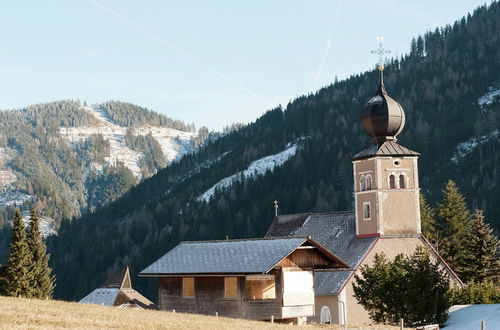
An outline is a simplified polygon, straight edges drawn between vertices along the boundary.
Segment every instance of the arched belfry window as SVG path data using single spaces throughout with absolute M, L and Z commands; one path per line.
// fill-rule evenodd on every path
M 365 180 L 365 176 L 361 176 L 360 183 L 360 191 L 365 191 L 366 189 Z
M 399 177 L 399 188 L 401 189 L 405 189 L 406 187 L 405 177 L 402 173 Z
M 366 180 L 365 186 L 366 190 L 371 190 L 372 188 L 372 179 L 370 175 L 367 175 L 365 180 Z
M 395 175 L 391 174 L 389 177 L 389 188 L 392 189 L 396 189 L 396 182 Z

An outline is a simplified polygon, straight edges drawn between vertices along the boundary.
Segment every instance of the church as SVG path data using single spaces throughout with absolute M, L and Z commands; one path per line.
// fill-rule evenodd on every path
M 364 129 L 371 138 L 371 145 L 357 154 L 352 158 L 354 179 L 354 200 L 355 210 L 349 212 L 312 213 L 280 215 L 275 218 L 265 237 L 297 236 L 310 236 L 346 262 L 351 267 L 348 271 L 321 272 L 315 273 L 315 316 L 311 319 L 317 322 L 348 323 L 364 323 L 371 322 L 368 313 L 357 301 L 353 294 L 354 274 L 358 274 L 361 266 L 372 263 L 375 254 L 383 252 L 390 260 L 399 254 L 412 254 L 418 245 L 430 249 L 432 259 L 439 262 L 440 267 L 448 276 L 451 282 L 457 285 L 463 284 L 458 277 L 421 233 L 419 194 L 418 159 L 419 153 L 411 150 L 397 143 L 397 137 L 403 130 L 405 123 L 405 116 L 402 106 L 388 95 L 383 83 L 383 66 L 379 66 L 380 79 L 377 91 L 362 110 L 361 121 Z
M 354 176 L 354 211 L 277 215 L 270 226 L 264 239 L 202 242 L 183 242 L 140 273 L 139 276 L 157 277 L 160 284 L 159 297 L 160 309 L 206 314 L 267 320 L 297 318 L 297 322 L 307 317 L 308 321 L 331 323 L 371 323 L 368 312 L 359 304 L 353 294 L 354 275 L 359 274 L 361 266 L 371 264 L 376 253 L 383 253 L 390 259 L 401 253 L 411 255 L 418 246 L 429 248 L 432 260 L 437 261 L 452 283 L 462 285 L 461 281 L 421 233 L 419 196 L 418 153 L 398 144 L 397 137 L 403 130 L 405 123 L 405 114 L 400 104 L 389 96 L 385 89 L 383 79 L 383 67 L 379 66 L 380 79 L 377 91 L 362 110 L 361 119 L 364 130 L 371 138 L 371 145 L 352 157 Z M 294 259 L 300 255 L 300 262 Z

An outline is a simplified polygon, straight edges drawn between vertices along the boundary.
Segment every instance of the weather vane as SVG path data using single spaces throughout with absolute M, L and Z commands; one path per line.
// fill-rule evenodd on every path
M 376 50 L 372 50 L 371 53 L 379 55 L 378 69 L 381 71 L 384 70 L 384 55 L 392 52 L 383 48 L 383 36 L 381 35 L 380 34 L 377 38 L 378 43 L 379 41 L 378 47 Z

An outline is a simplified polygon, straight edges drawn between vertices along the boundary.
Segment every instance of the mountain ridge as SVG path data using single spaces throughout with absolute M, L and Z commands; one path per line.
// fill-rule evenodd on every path
M 273 200 L 278 200 L 282 213 L 316 212 L 353 209 L 353 183 L 351 157 L 371 143 L 359 123 L 362 106 L 375 94 L 379 72 L 371 70 L 334 83 L 314 93 L 296 98 L 283 109 L 279 107 L 268 111 L 254 122 L 239 128 L 214 141 L 210 141 L 195 153 L 187 155 L 131 189 L 115 202 L 71 222 L 63 223 L 58 236 L 49 240 L 53 268 L 58 278 L 56 298 L 78 299 L 118 269 L 130 264 L 132 273 L 136 273 L 182 240 L 259 237 L 265 233 L 274 216 Z M 420 153 L 420 186 L 432 204 L 439 201 L 442 187 L 448 179 L 454 179 L 467 197 L 469 206 L 484 209 L 490 223 L 500 229 L 500 207 L 494 197 L 500 195 L 498 172 L 500 164 L 500 139 L 494 135 L 484 143 L 478 143 L 457 163 L 450 161 L 459 145 L 471 139 L 487 135 L 500 127 L 500 104 L 495 96 L 490 104 L 479 101 L 499 83 L 500 59 L 500 6 L 497 1 L 474 10 L 473 14 L 414 39 L 411 43 L 410 52 L 400 58 L 393 58 L 386 65 L 384 80 L 388 93 L 402 105 L 407 115 L 407 124 L 398 142 Z M 304 136 L 311 137 L 303 141 L 292 158 L 262 175 L 236 180 L 223 189 L 216 190 L 208 202 L 197 202 L 196 198 L 222 180 L 247 169 L 251 163 L 284 150 L 287 144 Z M 136 286 L 151 296 L 157 284 L 140 278 Z
M 48 235 L 55 233 L 61 221 L 70 220 L 114 200 L 144 178 L 153 175 L 159 169 L 188 153 L 194 152 L 203 141 L 203 136 L 195 132 L 194 126 L 128 103 L 113 101 L 88 106 L 77 100 L 64 100 L 29 106 L 22 109 L 0 111 L 0 256 L 4 255 L 8 241 L 10 220 L 16 207 L 27 213 L 31 207 L 37 207 L 43 216 L 43 224 L 49 227 L 44 233 Z M 206 128 L 200 129 L 207 137 Z

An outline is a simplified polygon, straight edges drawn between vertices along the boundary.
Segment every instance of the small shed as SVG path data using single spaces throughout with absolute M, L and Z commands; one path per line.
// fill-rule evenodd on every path
M 154 308 L 154 304 L 149 300 L 138 292 L 132 288 L 129 269 L 128 267 L 116 274 L 78 302 L 81 303 L 94 304 L 108 306 L 112 306 L 124 308 L 141 308 L 145 309 Z
M 338 268 L 350 268 L 346 263 L 311 238 L 291 237 L 293 238 L 277 238 L 192 242 L 183 242 L 141 272 L 138 276 L 159 277 L 159 310 L 174 310 L 185 313 L 194 313 L 260 320 L 302 318 L 314 315 L 314 279 L 313 274 L 315 270 Z

